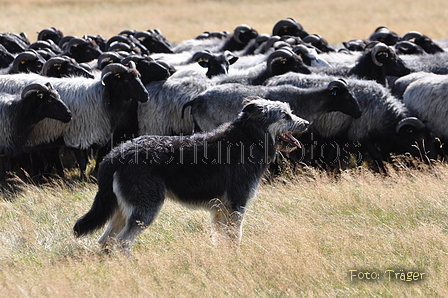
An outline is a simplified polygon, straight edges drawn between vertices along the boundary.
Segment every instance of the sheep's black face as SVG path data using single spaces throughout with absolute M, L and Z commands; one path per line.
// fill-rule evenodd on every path
M 36 118 L 36 123 L 41 120 L 48 118 L 54 119 L 66 123 L 70 121 L 72 117 L 71 113 L 69 109 L 64 102 L 62 102 L 59 95 L 55 89 L 51 89 L 46 92 L 39 90 L 34 90 L 27 93 L 24 100 L 28 100 L 33 101 L 34 111 L 34 115 Z
M 327 89 L 327 92 L 331 94 L 329 96 L 334 99 L 329 103 L 331 103 L 333 111 L 339 111 L 352 117 L 356 119 L 360 118 L 362 114 L 361 108 L 358 101 L 353 94 L 348 88 L 341 86 L 332 86 Z
M 306 74 L 311 74 L 311 72 L 307 66 L 306 66 L 301 57 L 297 55 L 293 55 L 293 56 L 287 58 L 285 57 L 279 57 L 274 59 L 271 64 L 272 74 L 274 76 L 284 74 L 288 72 L 294 72 Z
M 115 104 L 122 103 L 127 101 L 134 100 L 142 102 L 146 102 L 149 97 L 148 93 L 145 87 L 140 79 L 140 75 L 137 70 L 131 68 L 131 70 L 115 73 L 108 75 L 103 78 L 103 82 L 108 91 L 110 98 L 111 104 Z
M 394 51 L 391 50 L 387 52 L 381 52 L 377 54 L 377 60 L 384 65 L 384 70 L 386 75 L 393 76 L 401 77 L 410 73 L 410 69 L 404 64 L 403 60 L 396 55 Z

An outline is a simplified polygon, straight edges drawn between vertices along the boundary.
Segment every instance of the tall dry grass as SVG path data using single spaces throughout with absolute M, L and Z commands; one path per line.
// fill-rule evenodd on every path
M 369 1 L 349 0 L 341 1 L 319 0 L 282 0 L 278 1 L 240 0 L 221 1 L 217 0 L 200 1 L 184 0 L 152 0 L 146 1 L 114 0 L 110 1 L 98 0 L 86 1 L 63 0 L 59 1 L 43 0 L 1 0 L 0 5 L 0 32 L 26 32 L 32 41 L 36 39 L 38 31 L 53 26 L 59 28 L 66 35 L 100 34 L 108 38 L 125 29 L 145 30 L 159 28 L 170 41 L 177 42 L 194 37 L 205 31 L 232 31 L 236 26 L 244 23 L 250 25 L 261 33 L 271 33 L 275 22 L 286 17 L 293 17 L 298 21 L 311 33 L 317 33 L 323 36 L 333 45 L 355 38 L 365 38 L 373 32 L 376 27 L 384 25 L 402 35 L 412 30 L 418 30 L 434 39 L 447 38 L 446 20 L 448 15 L 448 2 L 441 0 L 416 1 L 408 0 L 389 1 L 385 0 Z
M 336 176 L 308 168 L 301 173 L 282 177 L 273 182 L 262 185 L 257 199 L 250 204 L 243 229 L 243 240 L 239 251 L 213 246 L 210 239 L 208 214 L 201 211 L 192 211 L 168 201 L 157 219 L 138 239 L 133 249 L 134 259 L 129 259 L 116 252 L 106 254 L 100 251 L 96 241 L 102 231 L 77 240 L 72 235 L 72 227 L 77 218 L 88 210 L 96 190 L 96 184 L 57 181 L 42 187 L 31 186 L 12 200 L 0 200 L 0 292 L 2 297 L 347 297 L 446 297 L 448 293 L 448 214 L 448 167 L 442 163 L 422 170 L 402 168 L 398 171 L 391 169 L 389 176 L 377 175 L 363 168 L 346 171 Z M 423 273 L 423 280 L 405 282 L 387 275 L 387 269 L 399 273 L 409 271 Z M 351 270 L 377 273 L 380 279 L 367 281 L 351 277 Z

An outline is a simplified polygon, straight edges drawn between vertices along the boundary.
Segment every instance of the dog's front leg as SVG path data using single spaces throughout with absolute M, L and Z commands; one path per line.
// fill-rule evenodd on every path
M 238 211 L 231 210 L 220 202 L 215 204 L 210 211 L 211 216 L 212 240 L 215 245 L 221 245 L 219 244 L 229 245 L 233 247 L 238 247 L 241 241 L 242 233 L 242 226 L 244 214 Z

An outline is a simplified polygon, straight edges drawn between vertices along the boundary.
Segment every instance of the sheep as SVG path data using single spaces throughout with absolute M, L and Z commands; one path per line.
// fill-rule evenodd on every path
M 31 74 L 4 75 L 0 77 L 0 92 L 6 92 L 13 93 L 27 84 L 48 81 L 57 89 L 62 99 L 70 109 L 73 114 L 73 118 L 67 125 L 47 119 L 37 123 L 30 136 L 26 146 L 32 147 L 42 144 L 49 144 L 62 136 L 65 145 L 70 148 L 83 151 L 95 145 L 101 147 L 108 143 L 115 128 L 121 117 L 131 105 L 132 99 L 143 102 L 148 100 L 148 93 L 139 78 L 138 72 L 134 69 L 130 69 L 120 64 L 110 64 L 103 69 L 101 79 L 91 79 L 79 77 L 73 78 L 49 78 Z M 79 162 L 82 177 L 86 167 L 86 157 L 79 154 Z
M 393 46 L 394 45 L 399 41 L 401 40 L 401 37 L 396 33 L 392 31 L 388 28 L 384 26 L 381 26 L 375 29 L 375 30 L 368 38 L 369 41 L 377 41 L 385 44 L 389 46 Z
M 64 51 L 63 54 L 70 57 L 75 59 L 79 63 L 89 62 L 96 59 L 100 56 L 102 52 L 96 42 L 91 39 L 87 39 L 81 38 L 73 37 L 68 41 L 64 41 L 64 39 L 60 39 L 60 48 Z M 66 43 L 62 46 L 61 44 Z
M 80 65 L 72 58 L 63 56 L 61 57 L 54 57 L 46 61 L 43 66 L 41 71 L 41 75 L 50 77 L 54 77 L 59 78 L 63 77 L 80 76 L 88 78 L 94 78 L 93 74 L 88 70 Z
M 403 95 L 403 103 L 419 118 L 429 126 L 436 137 L 442 140 L 442 143 L 448 140 L 448 128 L 446 124 L 446 118 L 448 114 L 448 75 L 427 74 L 418 78 L 413 82 L 408 85 Z
M 304 89 L 293 86 L 253 86 L 238 84 L 225 84 L 214 87 L 207 90 L 185 105 L 184 108 L 191 106 L 190 112 L 198 128 L 203 131 L 210 131 L 222 124 L 231 121 L 235 119 L 242 107 L 243 103 L 243 99 L 249 96 L 257 96 L 272 100 L 288 102 L 296 115 L 312 123 L 319 115 L 333 111 L 340 111 L 356 118 L 361 117 L 361 111 L 359 105 L 346 84 L 343 80 L 334 80 L 325 87 L 320 87 Z
M 1 43 L 0 46 L 0 69 L 7 68 L 14 60 L 14 55 L 12 55 Z
M 362 55 L 358 59 L 352 68 L 344 67 L 322 68 L 314 70 L 316 72 L 336 76 L 355 76 L 363 79 L 374 80 L 383 85 L 388 86 L 387 76 L 400 77 L 409 74 L 410 70 L 401 59 L 401 58 L 396 55 L 393 49 L 382 43 L 373 42 L 368 44 Z
M 18 94 L 0 93 L 0 153 L 4 156 L 3 161 L 4 169 L 7 173 L 11 173 L 12 169 L 10 158 L 18 157 L 23 151 L 31 133 L 36 124 L 45 118 L 49 118 L 66 123 L 70 121 L 72 116 L 70 111 L 66 104 L 62 102 L 58 93 L 49 82 L 45 84 L 32 84 L 25 86 L 19 96 Z
M 388 89 L 374 81 L 362 80 L 351 78 L 346 79 L 359 103 L 362 111 L 362 116 L 357 119 L 338 113 L 328 113 L 314 120 L 308 132 L 323 138 L 345 142 L 358 143 L 364 147 L 380 168 L 384 170 L 384 162 L 391 153 L 403 154 L 407 152 L 416 157 L 421 157 L 427 153 L 429 158 L 434 158 L 434 149 L 432 145 L 432 139 L 428 127 L 419 119 L 415 117 L 402 102 L 392 95 Z M 324 86 L 336 78 L 334 77 L 314 74 L 308 75 L 289 73 L 284 75 L 271 78 L 265 85 L 270 86 L 276 86 L 291 85 L 306 88 L 318 86 Z
M 227 50 L 234 52 L 237 51 L 241 51 L 252 41 L 258 36 L 258 32 L 256 30 L 245 24 L 241 24 L 235 28 L 232 34 L 229 34 L 223 41 L 220 36 L 204 39 L 192 39 L 186 40 L 172 47 L 172 51 L 175 53 L 188 52 L 192 53 L 207 49 L 213 52 L 221 52 Z
M 431 39 L 427 36 L 417 31 L 410 31 L 403 36 L 403 40 L 406 41 L 413 39 L 415 44 L 421 47 L 426 53 L 430 54 L 441 53 L 445 51 Z
M 293 36 L 297 36 L 303 39 L 309 35 L 309 33 L 305 30 L 303 28 L 297 21 L 292 18 L 287 18 L 280 20 L 274 25 L 272 35 L 276 35 L 281 36 L 286 35 Z

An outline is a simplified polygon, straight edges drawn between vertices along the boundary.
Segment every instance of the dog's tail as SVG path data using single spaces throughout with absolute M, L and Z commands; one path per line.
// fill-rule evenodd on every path
M 79 237 L 88 234 L 102 227 L 110 219 L 114 212 L 118 207 L 118 202 L 116 196 L 113 191 L 113 183 L 115 168 L 113 163 L 109 160 L 104 160 L 100 165 L 98 172 L 98 191 L 90 210 L 77 221 L 73 228 L 75 237 Z

